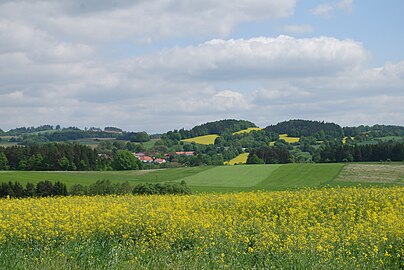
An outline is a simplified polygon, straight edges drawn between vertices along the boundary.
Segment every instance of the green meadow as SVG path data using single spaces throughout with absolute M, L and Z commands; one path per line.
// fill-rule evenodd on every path
M 23 184 L 28 182 L 35 183 L 45 180 L 63 182 L 69 187 L 75 184 L 89 185 L 99 180 L 108 179 L 115 184 L 127 181 L 132 185 L 143 183 L 174 182 L 185 181 L 194 192 L 224 192 L 266 190 L 286 190 L 310 187 L 365 185 L 390 185 L 395 184 L 402 185 L 404 177 L 404 165 L 354 164 L 331 163 L 329 164 L 281 164 L 259 165 L 213 166 L 190 167 L 153 170 L 129 171 L 89 171 L 71 172 L 61 171 L 57 172 L 51 171 L 0 171 L 0 182 L 17 181 Z M 394 175 L 392 179 L 386 179 L 387 174 Z

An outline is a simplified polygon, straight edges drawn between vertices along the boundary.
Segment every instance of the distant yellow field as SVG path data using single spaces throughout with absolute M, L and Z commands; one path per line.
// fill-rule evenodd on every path
M 290 137 L 286 134 L 280 134 L 279 137 L 280 135 L 280 139 L 284 140 L 289 143 L 292 143 L 299 142 L 300 138 L 298 137 Z
M 344 143 L 342 144 L 345 144 L 348 137 L 344 137 L 342 142 Z M 355 138 L 351 137 L 349 137 L 353 140 Z
M 182 141 L 191 143 L 194 142 L 198 144 L 208 145 L 212 144 L 216 141 L 214 140 L 220 136 L 215 134 L 209 134 L 211 135 L 207 135 L 190 138 L 181 140 Z
M 248 161 L 247 160 L 249 153 L 244 153 L 240 154 L 234 158 L 229 161 L 227 161 L 223 164 L 227 165 L 231 165 L 240 164 L 240 163 L 244 164 Z
M 248 133 L 252 131 L 258 131 L 264 129 L 262 128 L 256 128 L 252 127 L 254 128 L 250 128 L 238 131 L 233 133 L 233 135 L 241 134 L 244 133 Z

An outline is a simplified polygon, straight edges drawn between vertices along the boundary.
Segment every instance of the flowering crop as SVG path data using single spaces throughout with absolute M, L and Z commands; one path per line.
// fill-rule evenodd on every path
M 287 268 L 298 265 L 303 268 L 399 268 L 403 266 L 404 246 L 404 187 L 376 188 L 350 188 L 307 189 L 298 191 L 264 192 L 252 192 L 228 194 L 208 194 L 184 196 L 112 196 L 6 199 L 0 200 L 0 269 L 15 265 L 17 259 L 20 268 L 39 267 L 56 265 L 77 268 L 150 268 L 178 268 L 182 267 L 205 268 Z M 5 250 L 14 250 L 12 255 Z M 73 261 L 78 264 L 72 266 Z

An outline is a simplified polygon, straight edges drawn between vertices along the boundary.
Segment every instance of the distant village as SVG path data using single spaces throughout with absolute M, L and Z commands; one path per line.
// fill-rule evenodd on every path
M 143 152 L 137 152 L 132 154 L 142 162 L 146 164 L 162 164 L 167 163 L 170 157 L 170 154 L 166 154 L 162 157 L 164 158 L 157 158 L 153 156 L 150 156 Z M 175 156 L 193 156 L 195 155 L 195 151 L 182 151 L 178 152 L 175 152 Z

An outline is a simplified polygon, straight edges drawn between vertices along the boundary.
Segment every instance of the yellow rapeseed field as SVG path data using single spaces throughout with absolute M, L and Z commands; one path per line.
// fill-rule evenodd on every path
M 388 265 L 397 266 L 403 260 L 404 244 L 404 187 L 378 188 L 327 188 L 316 190 L 307 189 L 298 191 L 264 192 L 254 192 L 227 194 L 209 194 L 182 196 L 111 196 L 4 199 L 0 200 L 0 246 L 16 240 L 21 246 L 25 243 L 31 247 L 33 243 L 56 243 L 58 248 L 71 242 L 78 242 L 97 237 L 118 239 L 119 246 L 110 250 L 117 253 L 129 247 L 136 247 L 136 252 L 129 253 L 131 260 L 139 259 L 136 254 L 181 252 L 185 250 L 195 255 L 196 260 L 207 258 L 216 262 L 215 267 L 222 263 L 229 268 L 243 265 L 240 258 L 251 264 L 260 259 L 267 265 L 279 263 L 268 258 L 276 258 L 281 261 L 287 258 L 299 258 L 307 255 L 313 268 L 320 267 L 345 266 L 355 268 L 382 268 Z
M 248 133 L 252 131 L 258 131 L 264 129 L 262 128 L 256 127 L 252 127 L 250 128 L 249 128 L 235 132 L 233 132 L 233 136 L 234 135 L 245 133 Z
M 241 154 L 240 154 L 234 158 L 229 161 L 227 161 L 223 164 L 227 165 L 244 164 L 247 162 L 248 157 L 249 153 L 243 153 Z
M 191 143 L 194 142 L 198 144 L 202 144 L 207 145 L 214 144 L 215 140 L 220 136 L 215 134 L 209 134 L 211 135 L 207 135 L 190 138 L 181 140 L 182 141 Z
M 292 143 L 299 142 L 300 138 L 298 137 L 290 137 L 286 134 L 280 134 L 279 137 L 280 139 L 284 140 L 289 143 Z

